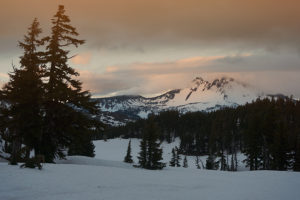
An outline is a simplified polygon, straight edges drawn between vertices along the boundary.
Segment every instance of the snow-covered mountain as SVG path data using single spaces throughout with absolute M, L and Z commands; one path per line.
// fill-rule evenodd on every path
M 223 107 L 234 107 L 245 104 L 265 95 L 256 89 L 244 83 L 237 81 L 232 78 L 228 78 L 224 77 L 215 79 L 212 81 L 207 81 L 200 77 L 196 77 L 191 83 L 190 87 L 182 89 L 175 89 L 158 96 L 149 98 L 135 95 L 127 95 L 102 98 L 97 98 L 98 104 L 101 110 L 101 120 L 105 123 L 113 125 L 121 125 L 127 122 L 142 118 L 146 118 L 149 113 L 156 113 L 167 110 L 177 110 L 183 113 L 199 111 L 211 111 L 219 109 Z

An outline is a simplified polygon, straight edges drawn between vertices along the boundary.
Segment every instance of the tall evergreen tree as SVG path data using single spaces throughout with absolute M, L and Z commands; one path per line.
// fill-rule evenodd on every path
M 262 164 L 262 159 L 261 161 L 262 153 L 262 136 L 260 133 L 262 130 L 260 126 L 260 120 L 257 112 L 256 114 L 249 114 L 248 123 L 248 128 L 246 132 L 245 130 L 245 147 L 243 153 L 248 157 L 243 161 L 246 162 L 246 166 L 250 167 L 250 170 L 258 170 Z
M 78 134 L 77 137 L 74 138 L 72 142 L 69 146 L 68 150 L 68 154 L 69 156 L 76 155 L 80 155 L 90 157 L 94 157 L 95 155 L 95 150 L 94 152 L 95 147 L 92 141 L 92 134 L 90 133 L 87 133 L 83 134 Z
M 181 166 L 180 161 L 181 159 L 179 150 L 177 146 L 175 146 L 175 151 L 176 155 L 175 164 L 176 167 L 180 167 Z
M 26 145 L 26 157 L 28 160 L 30 150 L 34 149 L 36 154 L 40 148 L 41 128 L 42 124 L 41 117 L 42 119 L 41 107 L 44 91 L 42 79 L 43 73 L 43 68 L 42 53 L 36 49 L 43 43 L 38 37 L 42 30 L 39 27 L 39 23 L 36 18 L 28 29 L 28 30 L 27 35 L 24 36 L 24 42 L 19 42 L 19 46 L 24 52 L 20 59 L 20 68 L 18 69 L 14 67 L 13 72 L 9 74 L 10 79 L 1 92 L 0 101 L 5 102 L 1 108 L 1 120 L 5 121 L 5 125 L 10 136 L 12 146 L 11 161 L 14 165 L 20 157 L 21 144 Z
M 183 166 L 184 168 L 188 168 L 188 164 L 187 157 L 185 155 L 183 162 Z
M 143 134 L 143 137 L 141 141 L 139 147 L 140 145 L 140 150 L 138 158 L 139 166 L 143 168 L 146 168 L 147 164 L 147 154 L 148 156 L 147 147 L 147 135 L 145 134 Z
M 148 169 L 161 169 L 165 167 L 165 163 L 161 162 L 162 158 L 162 149 L 160 148 L 160 144 L 158 140 L 159 136 L 158 129 L 153 120 L 150 120 L 148 124 L 146 126 L 143 138 L 140 144 L 141 150 L 139 154 L 140 155 L 138 158 L 140 167 Z
M 297 139 L 296 143 L 296 147 L 295 158 L 294 171 L 300 171 L 300 135 L 299 133 Z
M 126 155 L 124 159 L 124 162 L 129 163 L 133 163 L 133 162 L 131 154 L 131 140 L 129 140 L 127 151 Z
M 277 170 L 287 170 L 290 164 L 289 165 L 289 161 L 286 142 L 286 137 L 284 137 L 282 132 L 275 132 L 274 138 L 274 142 L 272 150 L 273 152 L 272 154 L 273 158 L 271 162 L 272 168 L 272 169 Z M 278 131 L 283 131 L 279 129 L 281 128 L 277 128 L 280 130 Z
M 206 169 L 215 170 L 219 168 L 219 164 L 220 163 L 216 162 L 216 156 L 214 154 L 210 154 L 206 160 Z
M 84 43 L 84 40 L 77 39 L 78 34 L 75 27 L 71 26 L 69 17 L 65 13 L 64 6 L 59 5 L 58 10 L 52 19 L 52 31 L 50 36 L 43 39 L 47 42 L 45 56 L 48 64 L 45 76 L 48 80 L 46 84 L 45 107 L 45 115 L 42 142 L 41 154 L 45 155 L 46 162 L 53 162 L 55 157 L 64 157 L 64 149 L 73 143 L 79 135 L 86 134 L 88 138 L 90 133 L 99 126 L 98 121 L 90 116 L 96 115 L 98 111 L 95 101 L 91 101 L 91 94 L 87 91 L 82 91 L 82 83 L 75 78 L 80 75 L 68 64 L 70 50 L 64 49 L 71 46 L 79 47 L 77 46 Z
M 296 110 L 296 114 L 295 118 L 298 120 L 295 120 L 295 122 L 297 125 L 295 127 L 296 134 L 294 135 L 296 135 L 295 140 L 296 140 L 295 149 L 295 159 L 294 168 L 293 166 L 295 172 L 296 171 L 300 171 L 300 102 L 299 100 L 296 104 L 296 109 L 293 110 Z
M 170 163 L 169 161 L 169 166 L 174 167 L 175 167 L 176 157 L 175 149 L 173 147 L 172 149 L 172 155 Z
M 196 156 L 195 162 L 197 169 L 201 169 L 199 162 L 199 158 L 200 157 Z

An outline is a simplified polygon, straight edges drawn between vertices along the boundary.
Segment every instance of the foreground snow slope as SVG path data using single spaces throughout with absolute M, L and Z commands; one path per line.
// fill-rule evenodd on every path
M 207 200 L 215 200 L 219 199 L 228 200 L 244 200 L 248 199 L 267 200 L 297 199 L 300 195 L 300 191 L 298 187 L 300 183 L 300 173 L 288 172 L 263 171 L 247 172 L 238 172 L 234 173 L 226 172 L 203 170 L 176 168 L 170 168 L 160 171 L 152 171 L 134 168 L 87 165 L 63 164 L 46 164 L 42 170 L 21 169 L 17 166 L 10 166 L 5 163 L 0 163 L 0 199 L 7 200 L 17 199 L 28 200 L 57 200 L 99 200 L 103 199 L 108 200 L 116 200 L 120 199 L 125 200 L 169 200 L 167 199 L 177 200 L 187 199 L 194 200 L 204 199 Z
M 71 156 L 64 160 L 57 161 L 58 164 L 45 164 L 43 170 L 31 169 L 21 169 L 17 166 L 11 166 L 4 162 L 0 162 L 0 200 L 83 200 L 161 200 L 180 200 L 184 199 L 195 200 L 203 199 L 206 200 L 216 200 L 220 199 L 225 200 L 269 200 L 298 199 L 300 195 L 300 191 L 298 188 L 300 184 L 300 173 L 292 172 L 266 171 L 258 171 L 228 172 L 204 170 L 196 169 L 193 157 L 189 157 L 189 168 L 174 168 L 168 167 L 160 171 L 153 171 L 135 168 L 128 164 L 122 162 L 128 145 L 128 139 L 120 139 L 119 138 L 106 141 L 95 141 L 96 149 L 96 158 L 91 158 L 80 156 Z M 179 146 L 179 141 L 177 140 L 171 144 L 163 143 L 164 155 L 164 162 L 170 161 L 170 154 L 171 150 L 175 145 Z M 139 139 L 132 139 L 132 153 L 135 160 L 139 150 Z M 206 157 L 201 157 L 204 162 Z

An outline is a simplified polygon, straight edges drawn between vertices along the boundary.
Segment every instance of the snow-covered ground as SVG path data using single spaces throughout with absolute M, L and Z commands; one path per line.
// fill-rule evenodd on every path
M 10 166 L 6 163 L 0 162 L 0 200 L 11 200 L 15 199 L 30 200 L 99 200 L 160 200 L 176 199 L 181 200 L 185 199 L 196 200 L 202 199 L 207 200 L 215 200 L 219 199 L 226 200 L 267 200 L 298 199 L 300 195 L 300 191 L 298 188 L 300 184 L 300 173 L 292 172 L 264 171 L 256 171 L 228 172 L 204 170 L 195 169 L 192 156 L 190 157 L 189 164 L 190 168 L 174 168 L 168 167 L 163 170 L 153 171 L 135 168 L 128 164 L 121 162 L 126 152 L 128 140 L 118 139 L 114 139 L 107 142 L 101 141 L 96 141 L 96 158 L 90 158 L 79 156 L 74 156 L 70 157 L 66 160 L 58 161 L 58 164 L 45 164 L 42 171 L 35 169 L 21 169 L 17 166 Z M 163 144 L 165 153 L 164 156 L 166 162 L 169 161 L 171 150 L 173 146 L 178 145 L 178 141 L 169 145 Z M 139 140 L 133 139 L 132 144 L 133 156 L 136 162 L 136 155 L 138 151 Z

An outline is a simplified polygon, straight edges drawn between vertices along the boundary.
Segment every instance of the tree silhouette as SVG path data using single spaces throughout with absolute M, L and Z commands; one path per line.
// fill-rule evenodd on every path
M 0 101 L 6 102 L 6 106 L 1 107 L 2 120 L 6 122 L 5 124 L 8 129 L 12 145 L 11 159 L 11 163 L 15 164 L 20 158 L 21 143 L 22 144 L 26 145 L 26 158 L 28 159 L 30 150 L 34 149 L 36 154 L 39 151 L 42 125 L 42 116 L 41 109 L 43 99 L 44 89 L 42 79 L 44 70 L 43 66 L 42 53 L 37 50 L 37 49 L 43 42 L 37 38 L 42 31 L 39 27 L 39 22 L 35 18 L 28 29 L 27 35 L 24 36 L 24 41 L 19 43 L 19 47 L 23 50 L 23 54 L 20 58 L 20 68 L 16 68 L 13 66 L 13 72 L 9 74 L 10 79 L 8 83 L 4 86 L 0 96 L 1 97 Z
M 133 162 L 131 154 L 131 140 L 129 140 L 127 151 L 126 155 L 124 159 L 124 162 L 130 163 L 134 163 Z

